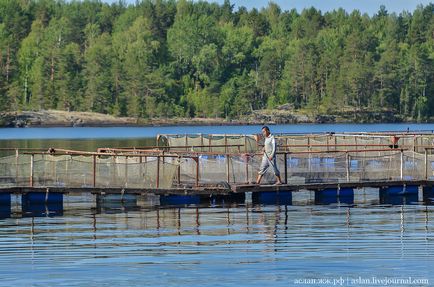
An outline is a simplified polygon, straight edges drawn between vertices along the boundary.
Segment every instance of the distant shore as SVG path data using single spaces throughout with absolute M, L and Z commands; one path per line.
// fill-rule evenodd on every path
M 410 119 L 404 120 L 390 113 L 381 113 L 363 112 L 356 115 L 349 113 L 347 117 L 337 115 L 322 115 L 310 116 L 293 113 L 272 110 L 264 112 L 257 112 L 242 119 L 230 120 L 222 118 L 173 118 L 139 119 L 131 117 L 116 117 L 111 115 L 89 112 L 72 112 L 53 110 L 44 110 L 40 111 L 5 112 L 0 114 L 0 127 L 102 127 L 125 126 L 178 126 L 229 125 L 251 125 L 272 124 L 318 123 L 386 123 L 415 122 Z
M 44 110 L 42 111 L 31 111 L 9 112 L 0 114 L 0 127 L 14 127 L 18 128 L 33 127 L 103 127 L 126 126 L 155 126 L 198 125 L 244 125 L 261 124 L 242 120 L 228 120 L 221 118 L 173 118 L 139 119 L 131 117 L 116 117 L 111 115 L 89 112 L 72 112 L 53 110 Z

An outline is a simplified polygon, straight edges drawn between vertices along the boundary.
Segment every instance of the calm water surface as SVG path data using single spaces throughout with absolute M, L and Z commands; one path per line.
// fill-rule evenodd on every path
M 77 205 L 69 210 L 65 208 L 62 216 L 9 218 L 0 221 L 0 268 L 1 284 L 9 286 L 297 286 L 296 280 L 315 278 L 344 279 L 383 277 L 400 278 L 422 278 L 434 283 L 434 276 L 431 269 L 434 264 L 434 211 L 432 206 L 416 205 L 366 205 L 352 206 L 324 205 L 298 206 L 234 204 L 227 206 L 185 206 L 159 207 L 81 208 Z M 359 286 L 346 283 L 342 286 Z
M 153 138 L 158 134 L 206 133 L 225 134 L 236 133 L 249 134 L 260 133 L 261 126 L 257 125 L 249 125 L 245 126 L 177 126 L 155 127 L 103 127 L 105 128 L 93 127 L 57 128 L 0 128 L 0 139 L 88 139 L 137 138 Z M 308 133 L 331 132 L 358 132 L 381 131 L 404 131 L 408 129 L 413 130 L 421 130 L 434 131 L 434 124 L 418 124 L 404 123 L 402 124 L 298 124 L 276 125 L 270 126 L 272 132 L 279 133 Z
M 248 202 L 241 204 L 174 206 L 160 206 L 136 201 L 132 204 L 93 203 L 88 197 L 64 197 L 63 205 L 53 211 L 47 206 L 37 213 L 19 212 L 0 215 L 0 285 L 5 286 L 334 286 L 361 286 L 355 279 L 412 278 L 427 280 L 430 284 L 389 284 L 388 286 L 434 286 L 434 274 L 431 269 L 434 264 L 434 207 L 412 200 L 390 200 L 393 205 L 371 201 L 350 206 L 337 204 L 297 205 L 264 205 Z M 97 128 L 56 128 L 0 129 L 0 147 L 60 147 L 89 150 L 104 146 L 141 146 L 154 143 L 155 134 L 192 132 L 213 133 L 258 133 L 260 126 L 222 127 Z M 374 131 L 387 130 L 432 130 L 434 125 L 350 125 L 284 125 L 271 127 L 274 132 Z M 311 283 L 311 279 L 332 280 L 325 284 Z M 12 211 L 20 204 L 12 200 Z M 362 286 L 387 286 L 377 283 Z
M 207 133 L 222 134 L 255 134 L 260 132 L 262 126 L 254 125 L 247 125 L 245 126 L 178 126 L 156 127 L 91 127 L 47 128 L 0 128 L 0 148 L 10 147 L 29 148 L 46 148 L 53 147 L 80 150 L 93 151 L 100 147 L 139 147 L 152 145 L 156 145 L 156 135 L 161 134 Z M 292 133 L 353 132 L 388 131 L 405 131 L 408 129 L 414 131 L 423 131 L 434 132 L 434 124 L 406 124 L 300 124 L 278 125 L 269 126 L 273 133 Z

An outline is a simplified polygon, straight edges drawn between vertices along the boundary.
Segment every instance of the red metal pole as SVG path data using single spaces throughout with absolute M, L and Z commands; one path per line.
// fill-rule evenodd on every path
M 93 187 L 96 187 L 96 155 L 93 155 Z
M 196 164 L 196 187 L 200 186 L 199 185 L 199 158 L 197 157 L 195 158 Z
M 160 170 L 160 158 L 161 157 L 157 156 L 157 173 L 156 186 L 157 190 L 159 188 L 159 184 Z
M 34 163 L 34 154 L 31 154 L 30 170 L 30 187 L 33 187 L 34 183 L 33 184 L 33 179 Z

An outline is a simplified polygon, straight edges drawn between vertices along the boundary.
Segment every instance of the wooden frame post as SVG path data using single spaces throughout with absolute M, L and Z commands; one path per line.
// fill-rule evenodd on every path
M 31 154 L 30 171 L 30 180 L 29 178 L 30 182 L 29 183 L 30 187 L 33 187 L 34 185 L 34 154 Z
M 400 179 L 403 180 L 404 172 L 404 154 L 402 149 L 401 148 L 400 157 Z
M 228 153 L 227 146 L 227 136 L 228 135 L 224 134 L 224 139 L 225 151 L 223 152 Z
M 244 151 L 247 155 L 248 150 L 247 149 L 247 135 L 244 135 Z
M 181 157 L 178 156 L 178 164 L 179 162 L 177 169 L 178 185 L 180 185 L 181 181 Z
M 15 149 L 15 166 L 16 170 L 15 174 L 16 180 L 15 178 L 15 182 L 18 186 L 18 181 L 19 171 L 18 167 L 19 155 L 19 150 L 17 149 Z
M 139 176 L 142 177 L 143 175 L 143 159 L 141 155 L 139 155 Z M 145 179 L 143 176 L 143 183 L 145 183 Z M 143 186 L 144 188 L 144 185 Z
M 346 152 L 346 179 L 348 183 L 350 180 L 350 156 L 348 152 Z
M 157 159 L 157 169 L 156 182 L 156 186 L 157 190 L 159 188 L 159 184 L 160 170 L 160 157 L 158 154 Z
M 196 175 L 195 184 L 197 188 L 199 185 L 199 157 L 196 157 L 194 158 L 196 162 Z
M 246 152 L 245 157 L 245 163 L 246 179 L 246 183 L 250 182 L 249 181 L 249 156 Z
M 229 154 L 226 154 L 227 167 L 226 172 L 227 170 L 227 181 L 229 184 L 230 180 L 230 158 Z
M 128 156 L 125 156 L 125 180 L 124 187 L 127 187 L 128 185 Z
M 96 155 L 93 155 L 93 187 L 96 187 Z

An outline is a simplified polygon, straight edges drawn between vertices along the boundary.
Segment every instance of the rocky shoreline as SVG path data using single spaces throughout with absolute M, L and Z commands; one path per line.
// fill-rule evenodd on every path
M 71 112 L 52 110 L 47 110 L 43 111 L 34 111 L 6 112 L 0 114 L 0 127 L 99 127 L 122 126 L 162 126 L 185 125 L 238 125 L 283 124 L 306 123 L 385 123 L 414 122 L 410 119 L 404 119 L 394 113 L 389 111 L 383 112 L 375 112 L 365 111 L 337 113 L 328 115 L 309 115 L 291 112 L 284 110 L 268 110 L 256 111 L 242 119 L 232 120 L 220 118 L 190 118 L 150 119 L 139 119 L 131 117 L 115 117 L 110 115 L 88 112 Z
M 220 118 L 176 118 L 164 119 L 160 118 L 154 119 L 139 119 L 131 117 L 117 117 L 110 115 L 88 112 L 71 112 L 52 110 L 34 111 L 6 112 L 0 114 L 0 127 L 16 128 L 35 127 L 103 127 L 126 126 L 161 126 L 184 125 L 243 125 L 256 124 L 245 120 L 228 120 Z

